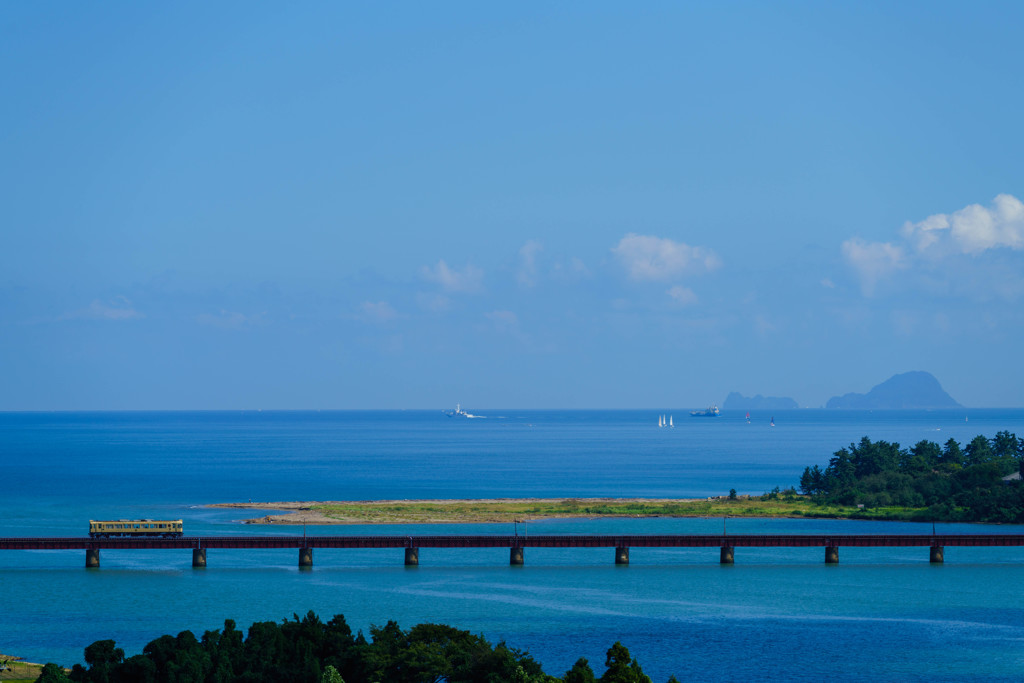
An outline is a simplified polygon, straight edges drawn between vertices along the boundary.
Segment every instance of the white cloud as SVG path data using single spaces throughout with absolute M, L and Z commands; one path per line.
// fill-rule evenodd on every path
M 716 269 L 721 265 L 721 261 L 713 251 L 702 247 L 695 247 L 666 238 L 640 235 L 628 233 L 612 250 L 627 271 L 630 278 L 636 280 L 667 281 L 685 274 L 706 272 Z
M 842 252 L 846 260 L 859 274 L 863 293 L 870 296 L 882 279 L 901 269 L 912 269 L 916 286 L 932 294 L 957 293 L 982 300 L 993 295 L 1012 301 L 1024 296 L 1024 281 L 1019 260 L 1009 252 L 1024 250 L 1024 203 L 1010 194 L 999 194 L 988 207 L 975 203 L 948 214 L 933 214 L 918 222 L 905 222 L 900 232 L 904 243 L 878 242 L 868 243 L 855 237 L 843 243 Z M 950 259 L 958 259 L 954 265 Z
M 905 337 L 912 337 L 915 333 L 920 323 L 920 315 L 913 311 L 898 310 L 890 312 L 890 320 L 896 334 Z
M 677 285 L 672 287 L 666 292 L 671 299 L 676 303 L 683 306 L 693 304 L 698 301 L 698 297 L 691 289 Z
M 451 306 L 451 300 L 447 297 L 443 295 L 435 293 L 425 293 L 421 292 L 416 295 L 417 302 L 421 309 L 428 311 L 437 313 L 449 310 Z
M 550 274 L 553 279 L 565 282 L 571 282 L 590 277 L 591 273 L 585 263 L 579 257 L 570 257 L 567 261 L 561 260 L 554 262 L 550 268 Z
M 469 264 L 460 271 L 454 268 L 449 267 L 444 260 L 439 260 L 436 266 L 432 268 L 424 266 L 421 270 L 421 274 L 426 280 L 437 283 L 447 292 L 471 292 L 478 291 L 481 287 L 483 275 L 483 271 Z
M 264 312 L 254 315 L 248 315 L 238 312 L 234 312 L 221 309 L 218 313 L 214 314 L 205 313 L 197 316 L 196 321 L 204 325 L 215 327 L 222 329 L 241 329 L 245 327 L 263 323 Z
M 950 226 L 948 218 L 945 214 L 935 214 L 918 223 L 906 222 L 902 229 L 903 236 L 911 241 L 917 251 L 923 251 L 939 241 L 942 235 L 940 231 L 948 230 Z
M 759 336 L 763 337 L 778 330 L 778 326 L 770 320 L 765 315 L 757 314 L 754 319 L 754 327 L 756 332 Z
M 517 275 L 517 280 L 520 285 L 524 287 L 532 287 L 536 284 L 537 278 L 537 256 L 543 249 L 543 245 L 538 241 L 529 239 L 519 251 L 520 261 L 520 265 Z
M 878 282 L 895 271 L 906 267 L 903 248 L 889 243 L 867 243 L 857 237 L 843 242 L 842 247 L 843 256 L 847 261 L 859 274 L 863 293 L 868 296 L 872 295 Z
M 362 304 L 360 308 L 363 318 L 371 322 L 382 323 L 390 321 L 397 317 L 397 313 L 391 305 L 387 301 L 373 302 L 366 301 Z
M 836 286 L 833 281 L 829 278 L 823 278 L 819 283 L 824 287 L 830 289 L 835 289 Z
M 84 319 L 118 321 L 144 318 L 145 315 L 136 310 L 128 299 L 122 296 L 118 296 L 106 303 L 94 299 L 87 308 L 71 312 L 60 316 L 59 320 Z
M 984 207 L 979 204 L 972 204 L 951 214 L 936 214 L 916 223 L 908 222 L 903 225 L 903 233 L 911 242 L 919 253 L 942 248 L 965 254 L 977 254 L 987 250 L 1003 247 L 1014 249 L 1024 248 L 1024 203 L 1010 194 L 999 194 L 993 201 L 990 207 Z
M 518 317 L 514 312 L 506 310 L 496 310 L 484 314 L 494 325 L 499 331 L 513 331 L 517 329 L 519 324 Z

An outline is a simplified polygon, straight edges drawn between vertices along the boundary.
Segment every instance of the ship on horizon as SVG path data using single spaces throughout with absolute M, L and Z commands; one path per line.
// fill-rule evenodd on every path
M 719 408 L 714 403 L 705 410 L 697 410 L 691 411 L 690 415 L 693 417 L 718 417 L 720 414 Z
M 456 409 L 450 411 L 446 411 L 445 414 L 449 417 L 476 418 L 484 418 L 485 416 L 476 415 L 469 413 L 461 408 L 461 404 L 457 404 Z

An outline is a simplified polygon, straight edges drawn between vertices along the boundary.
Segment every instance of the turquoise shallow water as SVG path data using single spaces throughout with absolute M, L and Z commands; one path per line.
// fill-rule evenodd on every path
M 946 548 L 946 565 L 931 566 L 926 548 L 841 549 L 839 566 L 824 566 L 822 549 L 736 549 L 736 566 L 720 567 L 716 549 L 632 549 L 629 567 L 614 567 L 611 550 L 526 549 L 526 567 L 509 567 L 507 550 L 420 550 L 421 567 L 405 569 L 400 551 L 316 550 L 312 570 L 298 570 L 296 551 L 209 551 L 209 569 L 192 570 L 188 551 L 104 551 L 100 570 L 84 570 L 84 552 L 0 552 L 0 651 L 67 664 L 80 661 L 85 644 L 111 636 L 131 654 L 162 633 L 219 628 L 226 617 L 245 625 L 313 610 L 325 616 L 343 612 L 356 629 L 394 619 L 407 626 L 427 620 L 449 623 L 528 650 L 552 673 L 561 674 L 581 655 L 601 669 L 606 648 L 620 639 L 656 681 L 679 677 L 875 680 L 1018 680 L 1024 667 L 1024 549 Z M 507 412 L 484 421 L 455 421 L 436 413 L 0 414 L 0 449 L 7 488 L 0 502 L 0 535 L 82 535 L 89 517 L 181 516 L 190 534 L 282 533 L 280 528 L 241 526 L 238 511 L 203 509 L 202 503 L 240 499 L 482 497 L 497 495 L 705 495 L 729 489 L 755 493 L 794 482 L 805 464 L 824 463 L 833 450 L 865 434 L 911 444 L 922 438 L 961 440 L 1007 428 L 1024 435 L 1024 411 L 952 413 L 861 414 L 803 410 L 776 416 L 776 429 L 727 415 L 719 420 L 677 420 L 676 430 L 657 430 L 656 413 Z M 719 533 L 722 519 L 558 520 L 528 524 L 527 533 Z M 728 520 L 730 533 L 814 533 L 931 532 L 930 526 L 811 520 Z M 308 533 L 509 533 L 504 524 L 434 527 L 309 527 Z M 939 531 L 1023 531 L 1017 527 L 939 526 Z

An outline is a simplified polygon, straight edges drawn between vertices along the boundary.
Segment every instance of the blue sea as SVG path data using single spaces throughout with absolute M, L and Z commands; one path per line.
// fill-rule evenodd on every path
M 527 549 L 525 567 L 509 567 L 507 550 L 421 550 L 419 568 L 404 568 L 401 550 L 315 550 L 312 570 L 299 570 L 296 551 L 210 550 L 207 569 L 193 570 L 190 551 L 102 551 L 100 570 L 85 570 L 83 551 L 0 551 L 0 652 L 67 665 L 82 661 L 84 646 L 111 637 L 131 655 L 160 634 L 221 628 L 226 617 L 247 625 L 313 611 L 326 618 L 342 612 L 356 630 L 395 619 L 406 628 L 422 621 L 447 623 L 529 651 L 550 674 L 561 675 L 582 655 L 600 675 L 608 647 L 621 640 L 656 683 L 669 677 L 726 680 L 1020 680 L 1024 669 L 1024 548 L 947 548 L 945 565 L 929 565 L 927 548 L 841 548 L 839 566 L 825 566 L 823 549 L 737 549 L 735 566 L 719 566 L 717 549 L 632 549 L 629 567 L 614 566 L 612 549 Z M 737 492 L 755 494 L 796 484 L 805 465 L 825 465 L 834 451 L 865 436 L 911 445 L 922 439 L 966 442 L 1005 429 L 1024 436 L 1024 410 L 856 412 L 805 410 L 751 416 L 749 425 L 740 413 L 701 419 L 674 410 L 675 429 L 657 427 L 658 415 L 674 411 L 561 411 L 471 410 L 483 419 L 448 418 L 441 411 L 0 413 L 0 536 L 83 536 L 90 518 L 183 518 L 188 535 L 302 534 L 302 528 L 241 525 L 245 512 L 204 507 L 214 502 L 519 497 L 695 497 Z M 719 533 L 727 523 L 729 533 L 931 533 L 931 525 L 821 520 L 665 519 L 531 521 L 525 533 Z M 509 524 L 369 527 L 308 527 L 308 534 L 511 533 Z M 1024 532 L 1024 528 L 939 525 L 938 532 Z

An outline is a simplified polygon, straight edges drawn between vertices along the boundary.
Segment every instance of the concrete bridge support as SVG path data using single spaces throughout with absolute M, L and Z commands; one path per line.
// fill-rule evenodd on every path
M 827 546 L 825 549 L 825 564 L 838 564 L 839 560 L 838 546 Z
M 97 548 L 91 548 L 86 550 L 86 562 L 85 566 L 88 568 L 100 568 L 100 550 Z
M 524 566 L 524 549 L 521 547 L 510 547 L 510 566 Z
M 205 548 L 195 548 L 192 552 L 192 568 L 205 568 L 207 565 L 207 552 Z
M 309 547 L 299 548 L 299 556 L 298 565 L 300 568 L 305 567 L 313 567 L 313 549 Z
M 629 565 L 629 547 L 616 547 L 615 554 L 615 565 Z
M 930 546 L 930 563 L 936 564 L 940 564 L 944 563 L 944 546 Z
M 412 547 L 406 547 L 404 555 L 404 562 L 405 566 L 419 566 L 418 548 Z
M 734 564 L 734 548 L 730 546 L 721 546 L 720 553 L 720 564 L 725 565 L 730 565 Z

